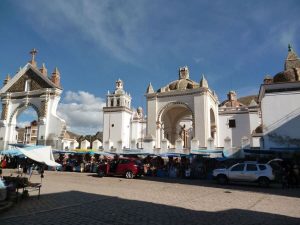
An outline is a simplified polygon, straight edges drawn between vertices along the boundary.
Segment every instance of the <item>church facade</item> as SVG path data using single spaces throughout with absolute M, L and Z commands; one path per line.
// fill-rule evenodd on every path
M 8 75 L 4 81 L 3 86 L 0 91 L 0 96 L 2 103 L 2 110 L 0 124 L 0 150 L 7 149 L 9 144 L 17 143 L 18 139 L 17 118 L 22 112 L 28 108 L 32 108 L 36 113 L 38 117 L 36 122 L 37 130 L 35 141 L 37 145 L 50 145 L 54 148 L 58 149 L 61 148 L 61 141 L 64 135 L 66 128 L 65 121 L 57 116 L 56 112 L 62 90 L 60 83 L 60 73 L 56 67 L 51 75 L 49 77 L 44 63 L 39 69 L 35 58 L 37 52 L 34 48 L 31 52 L 32 58 L 28 63 L 15 74 L 12 78 Z
M 116 89 L 112 94 L 108 93 L 106 105 L 103 109 L 104 119 L 103 139 L 104 145 L 104 150 L 120 152 L 128 150 L 133 150 L 143 152 L 173 152 L 184 153 L 202 150 L 226 150 L 231 154 L 240 149 L 246 148 L 251 149 L 300 148 L 300 134 L 299 130 L 300 124 L 300 60 L 294 50 L 290 46 L 283 71 L 274 76 L 266 76 L 257 96 L 250 96 L 238 98 L 235 91 L 228 91 L 227 100 L 220 103 L 217 94 L 211 88 L 203 75 L 199 82 L 193 81 L 190 77 L 188 67 L 180 67 L 178 73 L 178 79 L 173 81 L 157 90 L 156 91 L 150 83 L 146 91 L 146 118 L 141 107 L 134 111 L 131 107 L 131 96 L 124 91 L 123 83 L 120 79 L 116 83 Z
M 192 79 L 187 66 L 179 68 L 177 78 L 166 85 L 156 89 L 150 83 L 146 90 L 145 97 L 147 102 L 145 111 L 140 107 L 133 109 L 131 96 L 125 89 L 123 81 L 119 79 L 115 84 L 115 90 L 106 95 L 106 105 L 103 109 L 103 138 L 102 143 L 93 143 L 93 148 L 120 153 L 127 151 L 158 153 L 195 153 L 203 150 L 212 151 L 226 151 L 230 156 L 241 149 L 279 150 L 300 150 L 300 59 L 294 50 L 289 46 L 287 58 L 284 63 L 284 70 L 272 76 L 268 75 L 264 78 L 257 95 L 238 98 L 235 91 L 229 91 L 225 101 L 220 102 L 216 93 L 209 85 L 203 74 L 197 82 Z M 32 59 L 12 77 L 7 76 L 0 91 L 2 106 L 0 125 L 0 149 L 7 149 L 8 144 L 17 143 L 18 139 L 17 118 L 26 108 L 32 108 L 36 111 L 37 117 L 36 123 L 37 131 L 34 135 L 37 145 L 50 145 L 56 149 L 74 149 L 80 144 L 66 137 L 66 126 L 65 121 L 58 117 L 56 113 L 62 91 L 60 83 L 60 73 L 56 67 L 50 77 L 44 64 L 39 69 L 35 57 L 37 52 L 34 48 L 31 52 Z M 90 142 L 85 146 L 91 146 Z

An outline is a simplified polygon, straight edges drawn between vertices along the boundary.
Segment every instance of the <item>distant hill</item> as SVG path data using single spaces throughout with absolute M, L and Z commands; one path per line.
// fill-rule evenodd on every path
M 249 95 L 251 96 L 247 96 L 239 98 L 238 101 L 243 104 L 247 106 L 250 104 L 253 99 L 257 104 L 258 102 L 258 96 L 256 95 Z

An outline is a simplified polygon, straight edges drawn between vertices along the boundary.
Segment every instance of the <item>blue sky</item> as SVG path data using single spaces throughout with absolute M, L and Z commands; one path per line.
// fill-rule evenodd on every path
M 13 74 L 30 59 L 29 51 L 34 47 L 38 50 L 37 61 L 40 66 L 44 61 L 50 74 L 56 65 L 61 73 L 61 80 L 64 91 L 58 113 L 67 121 L 69 129 L 79 133 L 92 133 L 102 128 L 102 116 L 100 110 L 103 104 L 107 90 L 114 90 L 115 80 L 120 78 L 124 81 L 125 89 L 133 96 L 133 107 L 145 106 L 144 93 L 150 81 L 156 90 L 178 77 L 178 68 L 185 65 L 189 67 L 191 80 L 200 81 L 201 74 L 205 74 L 211 88 L 216 91 L 220 100 L 225 100 L 228 90 L 236 90 L 239 97 L 257 93 L 265 74 L 273 75 L 282 70 L 287 51 L 287 46 L 290 42 L 294 49 L 300 53 L 299 39 L 300 35 L 300 1 L 217 1 L 135 0 L 78 1 L 38 0 L 11 1 L 2 0 L 0 4 L 0 74 L 2 79 L 8 74 Z M 27 120 L 24 115 L 21 120 Z

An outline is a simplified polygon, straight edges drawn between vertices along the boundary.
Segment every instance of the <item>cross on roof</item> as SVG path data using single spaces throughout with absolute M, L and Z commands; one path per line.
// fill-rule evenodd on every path
M 30 52 L 30 53 L 32 56 L 32 61 L 35 61 L 35 56 L 38 52 L 34 47 Z

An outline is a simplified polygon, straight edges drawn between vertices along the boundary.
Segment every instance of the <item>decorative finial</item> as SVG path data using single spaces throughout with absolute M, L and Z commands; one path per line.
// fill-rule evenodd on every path
M 54 72 L 52 74 L 51 80 L 56 86 L 60 87 L 60 73 L 57 67 L 55 67 Z
M 45 65 L 45 63 L 43 63 L 41 69 L 40 67 L 40 71 L 43 75 L 47 76 L 47 69 Z
M 3 86 L 5 86 L 9 81 L 11 79 L 10 74 L 7 74 L 7 75 L 3 83 Z
M 230 90 L 228 94 L 227 93 L 228 100 L 232 101 L 236 101 L 237 99 L 237 95 L 235 91 L 234 90 Z
M 185 67 L 180 67 L 179 70 L 179 79 L 189 79 L 189 70 L 187 66 L 183 66 Z
M 208 83 L 204 75 L 205 74 L 202 74 L 202 78 L 200 82 L 200 87 L 203 87 L 208 88 Z
M 154 93 L 154 90 L 152 85 L 150 81 L 150 84 L 148 85 L 146 93 L 149 94 Z
M 30 60 L 29 63 L 30 63 L 34 66 L 36 67 L 37 65 L 35 59 L 35 57 L 38 52 L 34 47 L 30 52 L 30 53 L 32 56 L 31 62 Z
M 289 52 L 292 51 L 292 48 L 291 44 L 288 44 L 288 50 Z
M 123 90 L 123 81 L 119 78 L 116 82 L 116 90 Z

